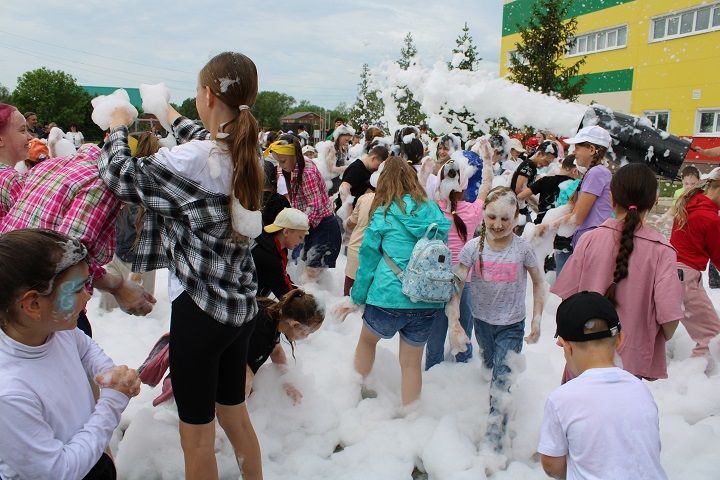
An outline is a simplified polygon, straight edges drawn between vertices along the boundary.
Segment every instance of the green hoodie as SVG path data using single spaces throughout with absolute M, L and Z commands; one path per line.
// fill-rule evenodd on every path
M 401 283 L 383 258 L 383 250 L 403 271 L 409 261 L 413 249 L 418 240 L 423 237 L 429 225 L 435 222 L 438 226 L 438 237 L 446 242 L 450 223 L 435 202 L 427 201 L 423 203 L 415 210 L 415 203 L 409 194 L 402 197 L 410 214 L 403 212 L 394 201 L 386 215 L 382 206 L 376 209 L 364 234 L 363 242 L 359 251 L 359 266 L 351 293 L 352 301 L 357 304 L 367 304 L 387 308 L 410 309 L 443 308 L 444 303 L 415 303 L 402 293 Z

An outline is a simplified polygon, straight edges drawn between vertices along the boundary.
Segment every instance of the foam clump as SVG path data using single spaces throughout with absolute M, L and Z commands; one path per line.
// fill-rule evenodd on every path
M 66 139 L 63 131 L 57 127 L 53 127 L 49 133 L 47 142 L 50 156 L 51 158 L 72 156 L 77 152 L 72 142 Z
M 145 84 L 141 84 L 139 88 L 142 101 L 143 112 L 153 114 L 159 121 L 166 131 L 171 132 L 171 127 L 167 120 L 167 107 L 170 101 L 170 91 L 165 84 L 163 82 L 153 85 Z
M 107 130 L 110 126 L 112 113 L 118 108 L 122 108 L 129 112 L 133 121 L 138 118 L 138 111 L 130 102 L 129 96 L 124 89 L 117 89 L 112 94 L 108 95 L 99 96 L 92 99 L 91 103 L 93 107 L 93 111 L 91 117 L 94 123 L 99 126 L 102 130 Z

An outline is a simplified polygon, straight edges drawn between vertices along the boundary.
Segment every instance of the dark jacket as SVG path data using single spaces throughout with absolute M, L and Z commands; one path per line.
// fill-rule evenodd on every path
M 252 254 L 256 269 L 258 278 L 258 291 L 257 296 L 269 296 L 271 292 L 278 299 L 295 287 L 286 271 L 287 263 L 287 249 L 280 249 L 275 240 L 275 235 L 263 232 L 256 240 L 256 244 L 252 250 Z

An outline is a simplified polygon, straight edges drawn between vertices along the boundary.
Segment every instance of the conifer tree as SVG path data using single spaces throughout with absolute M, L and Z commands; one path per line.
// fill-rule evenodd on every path
M 482 59 L 478 57 L 478 51 L 469 32 L 469 28 L 466 21 L 461 33 L 456 40 L 456 45 L 452 51 L 452 57 L 448 64 L 448 69 L 460 69 L 474 71 L 477 69 L 477 63 Z
M 518 25 L 521 42 L 516 44 L 516 51 L 511 55 L 509 71 L 511 80 L 525 85 L 531 89 L 573 101 L 582 93 L 586 80 L 584 76 L 579 75 L 580 69 L 585 62 L 585 56 L 566 67 L 562 61 L 568 48 L 574 41 L 573 36 L 577 27 L 577 20 L 573 18 L 565 20 L 573 0 L 536 0 L 533 4 L 528 23 L 524 26 Z
M 364 122 L 371 124 L 375 124 L 379 122 L 384 112 L 384 105 L 378 90 L 373 88 L 372 77 L 369 66 L 366 62 L 362 67 L 360 83 L 358 85 L 358 92 L 356 100 L 350 112 L 350 120 L 356 131 L 359 131 L 360 125 Z
M 414 100 L 412 92 L 405 86 L 401 86 L 398 93 L 393 95 L 398 111 L 397 121 L 403 125 L 419 125 L 424 122 L 426 116 L 422 113 L 419 102 Z M 401 52 L 401 57 L 397 62 L 400 67 L 405 70 L 416 63 L 417 48 L 414 43 L 411 32 L 406 34 Z

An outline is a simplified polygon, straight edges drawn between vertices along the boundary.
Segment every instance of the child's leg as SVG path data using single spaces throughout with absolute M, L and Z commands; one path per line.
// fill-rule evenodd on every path
M 493 369 L 495 353 L 494 331 L 493 326 L 474 317 L 475 336 L 482 354 L 484 366 L 489 369 Z
M 356 347 L 354 365 L 355 370 L 364 378 L 369 374 L 374 363 L 377 343 L 381 338 L 375 335 L 363 324 L 361 334 Z
M 445 343 L 448 327 L 448 319 L 444 311 L 438 315 L 430 331 L 430 335 L 426 344 L 425 365 L 425 371 L 429 370 L 433 366 L 442 362 L 444 358 Z
M 473 322 L 471 303 L 471 296 L 470 289 L 467 285 L 463 290 L 460 301 L 460 322 L 469 340 L 472 338 Z M 466 344 L 468 349 L 464 352 L 458 353 L 455 358 L 457 362 L 468 362 L 472 357 L 472 343 L 471 341 Z
M 259 480 L 263 479 L 262 472 L 261 453 L 259 443 L 248 413 L 245 403 L 237 405 L 225 405 L 217 404 L 216 408 L 218 421 L 232 444 L 242 472 L 242 478 L 246 480 Z
M 500 448 L 501 441 L 505 433 L 508 416 L 510 397 L 509 393 L 510 387 L 510 377 L 512 370 L 507 361 L 508 351 L 521 352 L 524 332 L 524 321 L 512 325 L 496 327 L 495 334 L 495 351 L 493 375 L 490 387 L 490 408 L 488 424 L 486 435 L 496 448 Z
M 685 315 L 682 321 L 691 338 L 697 343 L 691 356 L 703 356 L 709 353 L 708 344 L 720 331 L 720 320 L 701 282 L 701 272 L 680 264 L 684 277 L 683 282 Z
M 401 393 L 402 405 L 406 406 L 414 402 L 419 399 L 422 387 L 422 378 L 421 365 L 423 350 L 423 346 L 413 346 L 406 342 L 401 337 L 399 351 L 399 358 L 401 370 Z

